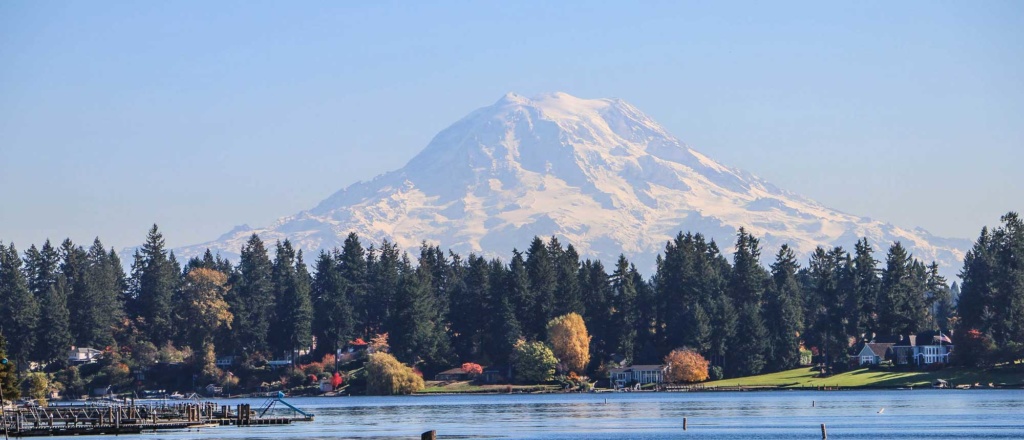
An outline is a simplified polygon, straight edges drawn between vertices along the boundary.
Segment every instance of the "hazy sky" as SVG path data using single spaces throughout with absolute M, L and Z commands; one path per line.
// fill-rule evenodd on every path
M 310 207 L 340 188 L 402 166 L 440 130 L 510 91 L 525 95 L 561 90 L 585 98 L 618 97 L 631 102 L 697 150 L 837 209 L 947 236 L 971 238 L 1005 212 L 1024 208 L 1024 2 L 725 2 L 344 2 L 185 2 L 58 1 L 0 1 L 0 240 L 24 248 L 48 238 L 89 242 L 96 236 L 117 249 L 141 243 L 150 224 L 158 223 L 171 247 L 211 240 L 238 224 L 263 225 Z

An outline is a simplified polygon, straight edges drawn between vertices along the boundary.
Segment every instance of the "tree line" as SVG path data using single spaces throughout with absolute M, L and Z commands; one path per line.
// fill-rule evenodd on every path
M 849 251 L 840 247 L 816 249 L 805 266 L 800 264 L 793 249 L 784 245 L 765 263 L 758 238 L 740 228 L 730 256 L 700 233 L 678 233 L 657 258 L 655 273 L 646 279 L 624 255 L 608 268 L 600 261 L 581 258 L 572 245 L 535 237 L 524 252 L 514 249 L 508 261 L 443 251 L 439 246 L 423 244 L 415 261 L 390 241 L 366 247 L 355 233 L 349 234 L 341 248 L 319 252 L 310 266 L 288 240 L 268 246 L 255 233 L 242 248 L 237 265 L 208 252 L 181 264 L 165 247 L 163 236 L 154 224 L 126 274 L 116 253 L 96 239 L 87 249 L 67 239 L 56 248 L 48 242 L 19 254 L 14 245 L 0 245 L 0 334 L 6 338 L 8 355 L 22 368 L 32 362 L 58 365 L 66 361 L 68 346 L 109 348 L 139 366 L 164 346 L 190 347 L 194 364 L 212 374 L 217 355 L 287 357 L 316 343 L 314 359 L 345 346 L 350 340 L 388 333 L 393 356 L 428 373 L 466 362 L 508 366 L 518 343 L 544 339 L 550 320 L 573 312 L 583 317 L 591 336 L 588 372 L 599 372 L 612 363 L 660 363 L 673 349 L 689 347 L 709 360 L 712 377 L 736 377 L 797 367 L 802 351 L 814 351 L 822 362 L 839 365 L 860 341 L 932 330 L 955 334 L 982 356 L 993 361 L 1024 358 L 1024 229 L 1016 213 L 1008 213 L 995 231 L 984 230 L 963 264 L 963 286 L 948 286 L 935 264 L 918 261 L 898 242 L 890 245 L 884 261 L 875 261 L 873 245 L 863 238 Z

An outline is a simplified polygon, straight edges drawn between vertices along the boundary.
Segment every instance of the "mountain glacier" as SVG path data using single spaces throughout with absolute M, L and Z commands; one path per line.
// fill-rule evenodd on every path
M 648 272 L 667 241 L 681 231 L 700 232 L 716 240 L 729 255 L 739 226 L 761 238 L 764 263 L 786 242 L 805 258 L 818 246 L 843 246 L 848 249 L 861 237 L 867 237 L 882 259 L 890 243 L 900 241 L 920 260 L 937 262 L 949 279 L 961 265 L 969 240 L 936 237 L 921 228 L 908 229 L 841 212 L 777 187 L 748 172 L 723 165 L 685 145 L 635 107 L 620 99 L 581 99 L 561 92 L 529 98 L 510 93 L 491 106 L 478 109 L 438 134 L 427 147 L 402 168 L 340 190 L 311 209 L 281 219 L 263 229 L 240 226 L 211 242 L 175 249 L 179 258 L 202 254 L 207 248 L 233 259 L 253 232 L 269 243 L 286 238 L 308 254 L 307 262 L 321 249 L 340 247 L 349 232 L 356 232 L 366 244 L 388 239 L 415 255 L 423 241 L 463 254 L 474 253 L 507 259 L 513 248 L 524 249 L 534 236 L 557 236 L 563 243 L 572 243 L 583 258 L 599 258 L 607 264 L 624 254 Z

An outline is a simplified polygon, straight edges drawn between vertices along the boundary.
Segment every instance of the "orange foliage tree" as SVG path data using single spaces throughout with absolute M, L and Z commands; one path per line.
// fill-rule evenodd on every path
M 482 374 L 483 370 L 482 366 L 478 364 L 469 362 L 462 364 L 462 370 L 468 374 L 473 375 L 477 375 Z
M 669 367 L 669 371 L 667 375 L 666 380 L 670 382 L 700 382 L 708 379 L 708 374 L 709 362 L 696 351 L 688 348 L 674 350 L 665 357 L 664 361 Z
M 589 345 L 591 340 L 582 317 L 576 313 L 570 313 L 553 319 L 547 324 L 548 338 L 554 354 L 567 369 L 572 372 L 583 373 L 590 360 Z

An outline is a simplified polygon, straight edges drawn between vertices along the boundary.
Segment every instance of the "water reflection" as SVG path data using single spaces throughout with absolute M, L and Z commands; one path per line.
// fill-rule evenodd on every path
M 133 439 L 265 438 L 269 439 L 314 438 L 388 439 L 393 438 L 418 438 L 421 432 L 437 429 L 440 438 L 494 438 L 551 440 L 612 439 L 658 440 L 663 439 L 767 439 L 820 438 L 820 423 L 827 423 L 830 439 L 947 439 L 1024 438 L 1024 390 L 985 391 L 923 390 L 913 391 L 694 393 L 657 393 L 392 397 L 295 398 L 290 401 L 317 414 L 316 422 L 250 429 L 227 427 L 188 432 L 165 432 L 126 437 Z M 247 402 L 257 407 L 263 400 L 243 401 L 222 401 L 229 406 Z M 687 417 L 689 430 L 682 433 L 682 417 Z

